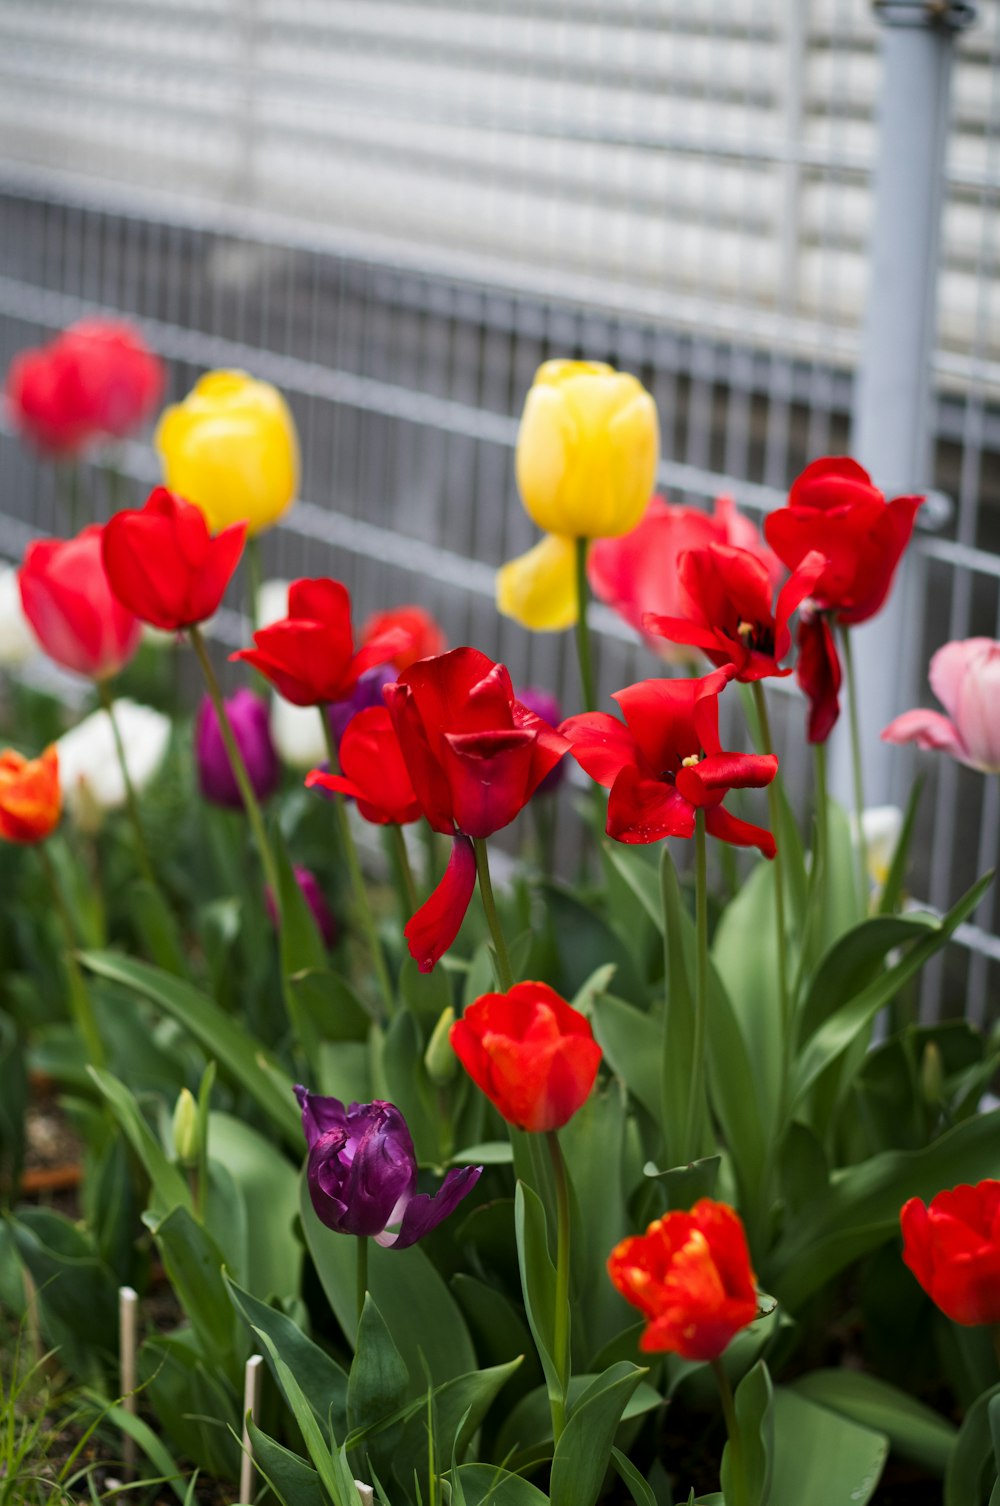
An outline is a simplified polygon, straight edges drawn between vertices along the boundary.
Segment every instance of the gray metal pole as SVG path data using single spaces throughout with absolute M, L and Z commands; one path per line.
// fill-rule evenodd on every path
M 932 484 L 931 406 L 940 229 L 943 208 L 953 46 L 956 31 L 973 21 L 974 6 L 949 0 L 873 0 L 882 28 L 882 84 L 880 93 L 867 305 L 853 402 L 851 451 L 887 496 L 927 491 Z M 892 717 L 913 704 L 920 677 L 914 654 L 922 612 L 915 571 L 905 562 L 887 606 L 871 623 L 854 630 L 854 657 L 858 676 L 866 803 L 875 806 L 891 800 L 893 760 L 877 734 Z M 845 715 L 832 748 L 831 784 L 849 809 L 854 799 Z

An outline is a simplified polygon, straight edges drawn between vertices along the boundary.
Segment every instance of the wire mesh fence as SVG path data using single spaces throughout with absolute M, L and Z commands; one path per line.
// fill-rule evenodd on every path
M 509 664 L 516 683 L 552 685 L 575 705 L 575 671 L 566 635 L 530 635 L 495 614 L 493 571 L 535 540 L 512 483 L 516 416 L 536 366 L 551 354 L 605 359 L 638 373 L 657 398 L 664 430 L 660 484 L 673 500 L 703 505 L 727 491 L 754 517 L 782 501 L 791 478 L 815 454 L 846 451 L 865 288 L 879 26 L 862 0 L 763 5 L 732 0 L 692 8 L 669 0 L 535 0 L 501 6 L 454 3 L 288 4 L 6 4 L 0 11 L 0 101 L 5 160 L 0 166 L 0 362 L 95 307 L 134 315 L 170 365 L 171 398 L 181 396 L 206 366 L 243 365 L 287 393 L 303 438 L 302 501 L 264 544 L 268 574 L 335 573 L 349 582 L 360 617 L 391 600 L 420 600 L 438 614 L 452 642 L 472 642 Z M 920 685 L 903 685 L 885 720 L 919 699 L 927 657 L 946 638 L 1000 634 L 1000 351 L 992 307 L 998 265 L 999 8 L 993 0 L 961 41 L 954 86 L 935 369 L 933 486 L 954 504 L 948 521 L 919 537 L 910 600 Z M 941 760 L 921 760 L 928 777 L 918 828 L 915 893 L 942 907 L 995 858 L 1000 821 L 997 784 Z M 16 558 L 28 536 L 63 526 L 57 476 L 3 430 L 0 440 L 0 549 Z M 954 1012 L 967 986 L 972 1013 L 987 1017 L 1000 959 L 995 902 L 988 896 L 946 969 L 930 975 L 923 1010 Z M 597 610 L 601 694 L 657 669 L 657 662 L 614 616 Z M 810 778 L 799 700 L 784 696 L 776 732 L 793 793 Z M 149 447 L 132 443 L 121 459 L 138 501 L 157 472 Z M 904 791 L 916 757 L 899 750 L 895 788 Z

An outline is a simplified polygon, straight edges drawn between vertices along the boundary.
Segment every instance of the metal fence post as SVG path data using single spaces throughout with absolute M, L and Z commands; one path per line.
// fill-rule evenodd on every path
M 851 451 L 888 496 L 929 490 L 932 483 L 931 400 L 940 233 L 944 196 L 954 34 L 974 19 L 974 5 L 954 0 L 872 0 L 882 27 L 882 69 L 869 260 L 870 276 L 859 364 L 854 389 Z M 887 606 L 871 623 L 854 632 L 862 727 L 866 802 L 871 806 L 888 802 L 892 791 L 892 752 L 879 742 L 878 731 L 897 713 L 914 704 L 920 668 L 913 661 L 920 607 L 915 573 L 905 562 Z M 850 807 L 853 794 L 846 730 L 841 724 L 832 752 L 831 781 L 836 794 Z

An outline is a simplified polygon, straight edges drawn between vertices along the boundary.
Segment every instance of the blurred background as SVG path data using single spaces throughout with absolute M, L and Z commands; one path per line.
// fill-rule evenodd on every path
M 554 687 L 573 710 L 578 696 L 570 635 L 529 635 L 495 613 L 494 569 L 537 537 L 517 500 L 512 463 L 517 416 L 537 364 L 553 355 L 590 356 L 636 372 L 656 396 L 664 435 L 660 486 L 672 500 L 703 506 L 725 491 L 758 520 L 810 458 L 848 450 L 869 312 L 895 271 L 872 255 L 877 162 L 890 192 L 929 183 L 938 230 L 914 324 L 924 324 L 929 380 L 924 474 L 875 476 L 889 490 L 932 490 L 897 611 L 869 651 L 883 672 L 865 735 L 923 699 L 929 654 L 946 639 L 1000 632 L 1000 327 L 995 317 L 1000 236 L 1000 0 L 972 6 L 857 0 L 253 0 L 0 0 L 0 364 L 90 311 L 119 311 L 136 319 L 170 368 L 170 398 L 182 397 L 205 367 L 240 366 L 277 384 L 290 400 L 303 440 L 302 500 L 263 541 L 268 574 L 335 574 L 350 585 L 359 618 L 387 604 L 417 600 L 436 612 L 452 643 L 471 642 L 509 664 L 516 683 Z M 1000 829 L 999 781 L 897 749 L 874 779 L 879 799 L 902 799 L 918 762 L 928 773 L 918 832 L 916 893 L 944 906 L 996 859 Z M 937 162 L 898 149 L 886 177 L 880 121 L 886 94 L 886 49 L 899 26 L 954 22 L 943 94 L 926 104 L 939 114 Z M 0 553 L 15 561 L 33 535 L 62 529 L 53 467 L 37 460 L 4 425 L 0 430 Z M 980 1019 L 1000 974 L 996 903 L 987 896 L 951 969 L 929 972 L 923 1012 L 951 1009 L 965 987 Z M 611 613 L 595 610 L 602 692 L 656 671 L 656 662 Z M 801 700 L 783 696 L 780 748 L 793 789 L 809 778 Z M 149 445 L 131 444 L 123 459 L 136 504 L 159 474 Z M 220 638 L 244 642 L 244 624 L 223 617 Z

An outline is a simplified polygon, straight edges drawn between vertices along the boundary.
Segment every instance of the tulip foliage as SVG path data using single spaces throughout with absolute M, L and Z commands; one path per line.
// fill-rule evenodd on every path
M 210 373 L 158 426 L 165 485 L 70 539 L 33 544 L 20 568 L 19 598 L 40 650 L 82 679 L 86 714 L 72 730 L 49 702 L 29 699 L 0 759 L 0 857 L 10 899 L 0 925 L 6 980 L 0 1012 L 0 1301 L 36 1312 L 44 1340 L 91 1397 L 118 1397 L 116 1288 L 139 1292 L 141 1415 L 131 1434 L 158 1479 L 196 1466 L 236 1499 L 246 1359 L 259 1353 L 267 1369 L 262 1405 L 246 1425 L 260 1486 L 285 1506 L 354 1506 L 358 1478 L 387 1506 L 839 1505 L 896 1500 L 918 1479 L 954 1506 L 997 1500 L 995 1330 L 1000 1318 L 1000 1111 L 982 1099 L 1000 1067 L 1000 1041 L 962 1019 L 920 1024 L 914 996 L 921 971 L 977 909 L 988 875 L 942 914 L 913 905 L 906 892 L 916 795 L 883 856 L 825 791 L 825 750 L 850 673 L 849 630 L 882 608 L 909 540 L 920 499 L 886 499 L 856 462 L 831 457 L 809 466 L 762 534 L 724 498 L 711 515 L 651 497 L 659 442 L 655 407 L 638 382 L 597 363 L 547 362 L 528 397 L 515 466 L 526 509 L 545 535 L 534 561 L 500 573 L 499 599 L 536 630 L 577 627 L 583 697 L 566 710 L 473 645 L 452 646 L 421 605 L 388 602 L 360 627 L 345 583 L 310 577 L 273 591 L 221 684 L 207 624 L 223 604 L 239 608 L 244 544 L 293 503 L 298 446 L 285 401 L 242 373 Z M 955 758 L 970 781 L 1000 768 L 994 700 L 1000 643 L 974 639 L 935 656 L 930 685 L 947 712 L 885 707 L 885 738 Z M 70 1213 L 32 1200 L 25 1181 L 22 1100 L 29 1065 L 64 1089 L 85 1147 L 83 1194 Z M 583 606 L 590 589 L 623 617 L 648 655 L 640 678 L 597 700 Z M 790 733 L 816 749 L 815 794 L 800 808 L 785 788 L 769 710 L 775 679 L 787 685 Z M 206 683 L 206 699 L 180 698 L 155 665 L 163 653 Z M 140 623 L 172 635 L 169 648 L 139 645 Z M 69 412 L 58 447 L 82 444 Z

